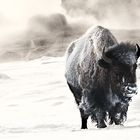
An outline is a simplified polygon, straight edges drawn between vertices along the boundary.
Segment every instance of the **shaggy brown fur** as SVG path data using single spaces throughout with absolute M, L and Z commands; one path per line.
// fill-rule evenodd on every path
M 106 127 L 106 119 L 108 115 L 110 120 L 110 124 L 114 123 L 117 125 L 122 123 L 126 119 L 127 115 L 128 106 L 132 96 L 130 95 L 136 94 L 136 63 L 139 56 L 140 50 L 138 44 L 137 46 L 129 43 L 118 43 L 115 38 L 108 29 L 106 29 L 100 26 L 96 26 L 98 27 L 90 29 L 87 33 L 77 40 L 70 45 L 67 51 L 66 71 L 65 75 L 69 86 L 72 92 L 79 107 L 81 115 L 82 123 L 81 129 L 87 128 L 87 120 L 90 115 L 92 120 L 93 121 L 97 121 L 97 128 L 102 128 Z

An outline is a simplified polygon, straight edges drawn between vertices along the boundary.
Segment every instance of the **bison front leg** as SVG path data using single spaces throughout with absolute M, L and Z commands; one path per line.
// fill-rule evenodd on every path
M 97 123 L 97 128 L 103 128 L 107 127 L 105 123 L 106 116 L 106 112 L 100 109 L 98 109 L 95 111 L 95 115 L 91 116 L 91 118 L 94 122 L 95 119 Z
M 111 110 L 110 115 L 110 120 L 111 118 L 110 124 L 113 124 L 114 121 L 115 125 L 120 125 L 126 120 L 127 116 L 128 104 L 126 103 L 118 103 L 115 107 L 115 108 Z
M 110 121 L 109 125 L 110 124 L 111 126 L 114 122 L 115 124 L 116 125 L 120 125 L 122 121 L 121 118 L 121 113 L 114 113 L 116 114 L 111 114 Z

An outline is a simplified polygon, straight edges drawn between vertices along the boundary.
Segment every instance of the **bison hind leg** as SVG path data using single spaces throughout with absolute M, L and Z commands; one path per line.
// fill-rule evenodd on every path
M 67 83 L 69 87 L 69 88 L 73 94 L 76 102 L 79 107 L 80 101 L 81 103 L 82 94 L 81 89 L 79 89 L 73 86 L 67 82 Z
M 85 114 L 84 110 L 80 108 L 81 121 L 82 125 L 81 123 L 81 129 L 87 129 L 87 122 L 89 115 Z
M 81 89 L 79 89 L 73 86 L 67 82 L 68 85 L 74 96 L 76 102 L 79 107 L 81 100 L 82 97 L 82 93 Z M 82 108 L 79 108 L 80 113 L 81 117 L 81 129 L 87 129 L 87 122 L 89 115 L 86 114 Z

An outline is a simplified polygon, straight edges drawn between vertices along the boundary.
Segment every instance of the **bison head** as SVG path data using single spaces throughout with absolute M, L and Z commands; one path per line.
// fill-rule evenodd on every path
M 134 45 L 129 43 L 121 43 L 112 46 L 108 48 L 104 48 L 102 53 L 102 57 L 98 62 L 98 64 L 102 67 L 109 70 L 109 74 L 111 86 L 113 89 L 120 93 L 124 96 L 128 97 L 128 98 L 137 93 L 136 82 L 136 77 L 137 59 L 139 58 L 140 54 L 140 48 L 138 44 Z

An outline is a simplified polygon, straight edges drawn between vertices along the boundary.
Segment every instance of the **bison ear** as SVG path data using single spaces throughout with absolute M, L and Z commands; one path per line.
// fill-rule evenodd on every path
M 98 62 L 99 66 L 105 68 L 109 68 L 110 66 L 110 64 L 106 62 L 102 59 L 99 59 Z
M 137 60 L 139 58 L 140 54 L 140 47 L 137 43 L 136 46 L 136 50 Z

